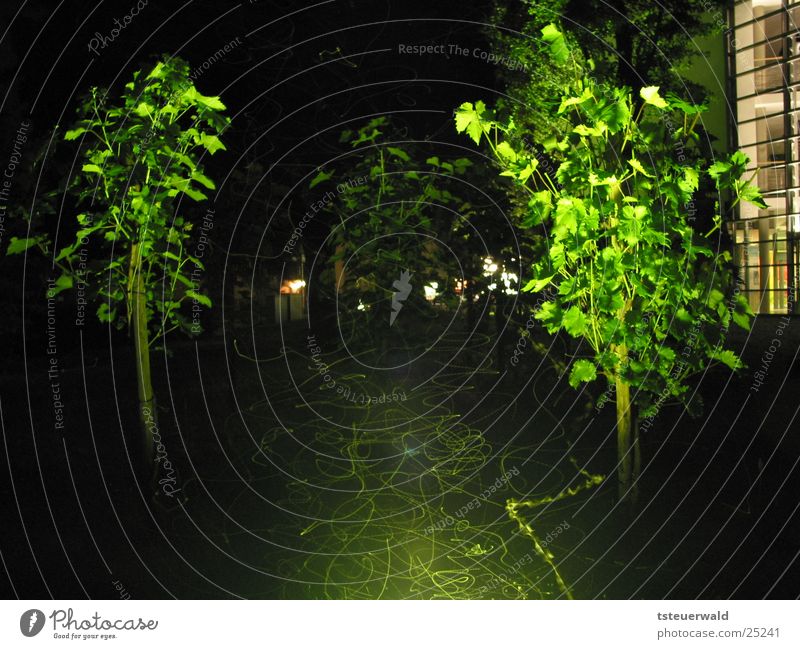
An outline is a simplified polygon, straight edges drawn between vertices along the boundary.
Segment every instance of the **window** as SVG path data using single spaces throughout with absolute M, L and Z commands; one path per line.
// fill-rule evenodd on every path
M 800 227 L 800 3 L 783 0 L 746 0 L 735 3 L 732 13 L 732 25 L 728 54 L 735 96 L 737 145 L 750 159 L 750 173 L 755 175 L 768 206 L 765 210 L 752 205 L 742 205 L 729 229 L 734 240 L 734 256 L 751 307 L 758 313 L 786 313 L 796 301 L 794 293 L 797 286 L 798 252 L 797 237 Z

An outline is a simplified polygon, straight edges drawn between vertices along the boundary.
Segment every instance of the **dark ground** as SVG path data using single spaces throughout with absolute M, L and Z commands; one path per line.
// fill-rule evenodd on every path
M 551 494 L 582 481 L 574 466 L 605 475 L 613 472 L 613 406 L 595 410 L 588 398 L 572 391 L 550 366 L 532 353 L 517 369 L 498 375 L 492 336 L 481 335 L 460 351 L 464 333 L 450 333 L 409 371 L 373 372 L 324 356 L 338 382 L 370 396 L 406 391 L 407 400 L 365 407 L 321 390 L 301 325 L 284 330 L 285 355 L 274 327 L 264 326 L 233 344 L 233 336 L 170 345 L 171 357 L 160 356 L 157 392 L 162 398 L 161 425 L 169 459 L 177 471 L 178 495 L 151 497 L 136 481 L 136 424 L 131 418 L 132 363 L 124 348 L 115 347 L 114 356 L 92 350 L 60 356 L 66 431 L 55 431 L 43 356 L 28 359 L 29 374 L 6 375 L 2 386 L 4 527 L 2 546 L 4 595 L 26 598 L 115 598 L 118 581 L 133 598 L 284 597 L 552 597 L 561 595 L 548 569 L 532 549 L 503 511 L 506 498 Z M 615 504 L 613 481 L 527 513 L 541 538 L 567 520 L 570 529 L 557 533 L 548 549 L 576 598 L 796 598 L 800 593 L 798 492 L 800 441 L 796 419 L 799 376 L 796 361 L 800 332 L 795 322 L 782 335 L 782 347 L 758 393 L 751 391 L 752 376 L 780 321 L 762 316 L 750 334 L 733 334 L 731 342 L 752 369 L 736 377 L 714 368 L 699 383 L 706 410 L 697 420 L 666 406 L 645 436 L 641 504 L 634 516 Z M 501 487 L 462 519 L 432 533 L 424 531 L 464 505 L 503 475 Z M 411 350 L 416 333 L 411 330 L 397 348 L 364 352 L 382 362 L 403 360 L 401 350 Z M 320 335 L 325 352 L 336 347 Z

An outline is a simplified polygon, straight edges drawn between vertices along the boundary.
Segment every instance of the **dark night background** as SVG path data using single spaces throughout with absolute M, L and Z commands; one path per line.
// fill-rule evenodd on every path
M 270 311 L 279 276 L 299 260 L 280 259 L 280 250 L 306 206 L 308 178 L 340 150 L 339 133 L 376 115 L 392 114 L 407 140 L 435 141 L 446 156 L 470 156 L 471 143 L 454 132 L 453 109 L 464 101 L 495 101 L 502 91 L 497 67 L 474 57 L 399 54 L 399 44 L 456 44 L 469 50 L 490 48 L 482 24 L 489 20 L 490 3 L 441 0 L 290 2 L 151 1 L 97 56 L 86 49 L 96 32 L 106 35 L 135 2 L 12 2 L 0 4 L 0 29 L 8 29 L 0 45 L 0 165 L 24 119 L 32 122 L 9 200 L 29 210 L 33 195 L 69 173 L 74 160 L 62 144 L 48 146 L 53 126 L 70 127 L 80 96 L 93 85 L 120 91 L 132 74 L 166 52 L 200 66 L 228 43 L 237 44 L 195 79 L 201 92 L 222 97 L 232 121 L 224 150 L 206 162 L 206 173 L 218 181 L 206 285 L 216 307 L 207 314 L 206 331 L 195 341 L 174 333 L 154 355 L 154 381 L 162 409 L 162 431 L 184 487 L 181 499 L 148 499 L 130 455 L 136 434 L 134 359 L 126 335 L 89 318 L 82 329 L 74 328 L 75 298 L 69 291 L 58 298 L 56 333 L 66 429 L 54 430 L 47 366 L 46 259 L 35 255 L 3 257 L 0 284 L 4 362 L 0 383 L 3 445 L 0 478 L 2 513 L 0 589 L 6 598 L 118 598 L 117 581 L 134 598 L 318 597 L 322 591 L 290 584 L 318 580 L 283 555 L 291 540 L 292 513 L 254 497 L 250 488 L 268 496 L 299 480 L 252 458 L 279 441 L 251 436 L 254 425 L 269 430 L 294 407 L 278 372 L 245 358 L 272 359 L 305 346 L 306 330 L 299 326 L 276 327 Z M 553 549 L 557 557 L 579 546 L 561 566 L 579 597 L 798 597 L 800 519 L 798 515 L 797 324 L 792 322 L 764 389 L 756 396 L 748 393 L 752 378 L 713 370 L 699 383 L 706 410 L 697 420 L 672 408 L 648 438 L 643 512 L 632 520 L 613 509 L 613 489 L 602 486 L 590 502 L 580 499 L 543 518 L 544 530 L 571 516 L 572 530 Z M 591 470 L 605 473 L 614 456 L 611 407 L 597 414 L 598 430 L 584 433 L 592 403 L 549 374 L 532 378 L 519 369 L 476 377 L 476 392 L 489 397 L 469 422 L 498 446 L 511 438 L 540 452 L 527 468 L 566 464 L 536 489 L 553 490 L 569 469 L 564 448 Z M 751 334 L 737 333 L 732 344 L 755 367 L 778 322 L 762 316 Z M 329 313 L 312 309 L 312 325 L 328 341 L 335 325 Z M 312 250 L 324 239 L 330 226 L 320 219 L 310 227 L 305 244 Z M 475 405 L 475 392 L 449 394 L 448 406 L 455 411 Z M 25 222 L 8 216 L 1 249 L 11 236 L 24 236 Z M 492 341 L 496 323 L 486 320 L 483 340 Z M 557 339 L 554 347 L 569 355 L 570 344 Z M 475 358 L 495 358 L 475 345 Z

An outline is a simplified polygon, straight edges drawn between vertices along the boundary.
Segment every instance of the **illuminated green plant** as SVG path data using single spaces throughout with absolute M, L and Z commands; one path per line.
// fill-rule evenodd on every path
M 688 378 L 718 360 L 734 370 L 742 366 L 736 354 L 721 347 L 730 321 L 748 329 L 752 312 L 737 288 L 730 255 L 712 236 L 720 229 L 722 215 L 717 201 L 711 231 L 701 235 L 693 226 L 702 180 L 712 186 L 718 195 L 730 195 L 731 207 L 744 200 L 766 207 L 756 186 L 742 178 L 749 160 L 740 152 L 710 165 L 685 152 L 697 146 L 697 123 L 705 107 L 690 104 L 673 95 L 662 97 L 657 87 L 644 87 L 636 97 L 629 88 L 606 85 L 576 64 L 576 77 L 550 115 L 559 135 L 530 145 L 514 121 L 501 119 L 481 102 L 463 104 L 456 113 L 456 130 L 467 133 L 477 144 L 486 142 L 506 178 L 527 195 L 527 217 L 522 225 L 540 232 L 546 244 L 531 265 L 531 278 L 523 290 L 551 294 L 535 316 L 551 334 L 562 331 L 582 342 L 582 357 L 572 364 L 568 382 L 575 388 L 603 376 L 616 393 L 619 497 L 635 500 L 640 458 L 636 413 L 653 417 L 667 399 L 693 405 Z M 563 64 L 571 58 L 563 36 L 553 24 L 542 30 L 544 45 L 556 61 Z M 554 160 L 553 173 L 543 168 L 542 160 Z
M 136 348 L 138 390 L 147 461 L 151 461 L 155 411 L 149 360 L 151 346 L 173 329 L 190 330 L 191 321 L 182 311 L 192 299 L 205 306 L 211 306 L 210 300 L 202 291 L 192 272 L 204 269 L 201 261 L 188 252 L 193 223 L 189 216 L 193 210 L 182 203 L 185 197 L 194 203 L 207 200 L 206 191 L 215 189 L 214 182 L 203 173 L 202 156 L 225 148 L 218 137 L 230 121 L 220 113 L 226 108 L 218 98 L 201 95 L 190 80 L 188 64 L 180 59 L 165 58 L 147 72 L 136 71 L 117 104 L 107 104 L 108 93 L 94 87 L 78 109 L 78 123 L 64 134 L 64 141 L 77 141 L 80 171 L 71 180 L 66 190 L 77 199 L 76 227 L 71 242 L 56 249 L 53 259 L 62 273 L 55 292 L 80 285 L 95 300 L 98 319 L 129 331 Z M 35 245 L 48 254 L 55 244 L 44 234 L 10 243 L 8 254 L 19 253 Z
M 310 189 L 336 191 L 335 198 L 325 201 L 322 210 L 333 217 L 329 244 L 330 258 L 335 266 L 327 272 L 328 284 L 335 286 L 339 306 L 358 323 L 379 321 L 388 323 L 400 285 L 411 289 L 401 305 L 409 312 L 426 310 L 423 285 L 435 281 L 441 290 L 461 278 L 454 258 L 447 253 L 446 246 L 460 255 L 470 230 L 469 220 L 476 213 L 460 185 L 457 190 L 448 185 L 450 177 L 464 177 L 473 164 L 468 158 L 461 158 L 450 161 L 434 156 L 425 156 L 413 142 L 396 142 L 392 136 L 395 129 L 387 118 L 379 116 L 356 130 L 346 130 L 340 140 L 354 150 L 354 155 L 343 159 L 336 170 L 332 167 L 321 170 L 310 183 Z

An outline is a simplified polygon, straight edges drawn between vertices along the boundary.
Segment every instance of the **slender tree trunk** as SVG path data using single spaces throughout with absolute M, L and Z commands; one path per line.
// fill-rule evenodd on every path
M 334 266 L 335 280 L 335 284 L 334 288 L 336 292 L 344 289 L 344 284 L 346 280 L 345 273 L 345 262 L 344 258 L 336 259 Z M 344 251 L 344 245 L 338 245 L 335 250 L 335 255 L 343 255 Z
M 475 274 L 471 274 L 468 280 L 464 278 L 462 286 L 462 294 L 466 300 L 467 324 L 467 330 L 471 334 L 475 325 L 474 303 L 473 296 L 473 278 Z
M 631 400 L 630 393 L 630 386 L 617 377 L 616 382 L 617 453 L 618 457 L 618 495 L 620 501 L 626 500 L 635 506 L 638 498 L 638 481 L 641 465 L 641 454 L 638 433 L 638 425 L 634 405 Z
M 156 405 L 151 380 L 149 337 L 148 323 L 146 305 L 146 290 L 142 276 L 141 263 L 137 244 L 133 244 L 131 252 L 131 283 L 132 332 L 134 338 L 139 407 L 139 416 L 142 433 L 142 448 L 145 470 L 151 473 L 153 468 L 153 432 L 158 430 Z
M 641 87 L 641 82 L 634 67 L 634 39 L 638 34 L 627 20 L 619 18 L 615 21 L 615 47 L 618 56 L 617 73 L 620 84 L 630 86 L 634 92 L 633 96 L 638 97 L 637 89 Z M 612 4 L 621 16 L 628 16 L 625 0 L 618 0 Z
M 503 329 L 506 323 L 503 318 L 504 314 L 505 302 L 504 295 L 499 288 L 495 293 L 495 327 L 497 339 L 496 341 L 497 349 L 497 360 L 498 372 L 502 373 L 505 369 L 506 363 Z

